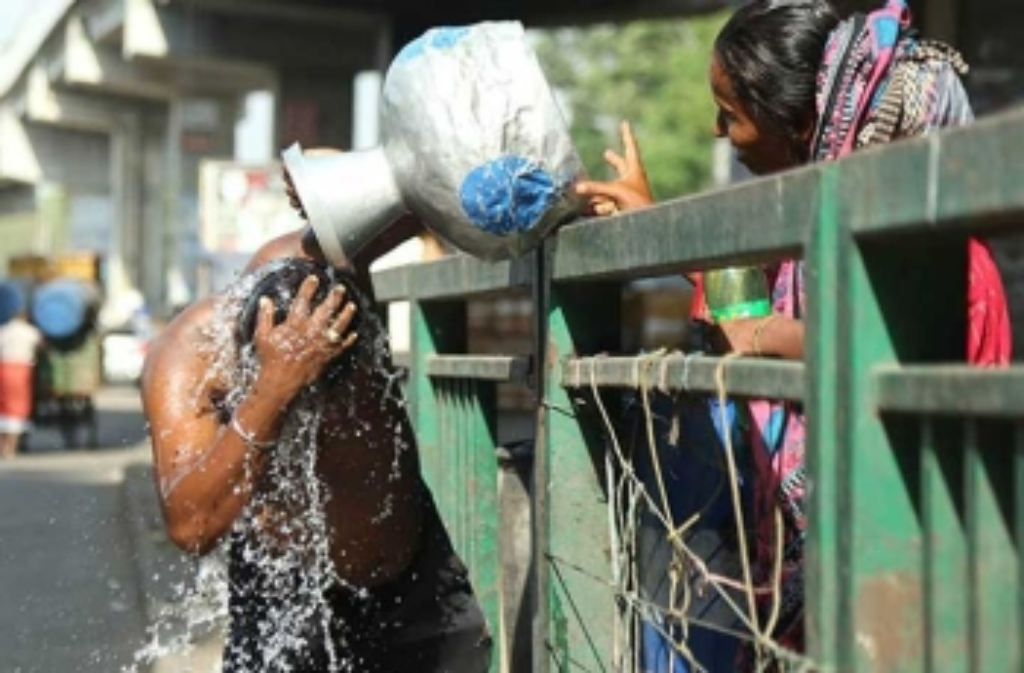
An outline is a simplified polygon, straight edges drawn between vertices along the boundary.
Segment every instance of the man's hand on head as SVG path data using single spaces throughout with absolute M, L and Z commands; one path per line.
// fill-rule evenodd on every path
M 273 302 L 267 297 L 261 298 L 254 342 L 256 351 L 260 360 L 261 374 L 268 374 L 270 387 L 289 401 L 303 388 L 315 382 L 327 366 L 343 352 L 353 346 L 359 334 L 351 329 L 357 306 L 346 297 L 345 289 L 340 286 L 332 288 L 322 302 L 314 304 L 313 297 L 320 281 L 312 275 L 303 280 L 283 322 L 275 324 Z

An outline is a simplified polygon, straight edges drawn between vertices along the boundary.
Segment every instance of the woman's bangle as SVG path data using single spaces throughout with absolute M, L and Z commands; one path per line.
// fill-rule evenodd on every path
M 761 348 L 760 340 L 763 332 L 767 325 L 776 318 L 779 314 L 773 314 L 764 318 L 755 326 L 752 340 L 754 355 L 759 357 L 764 355 Z
M 231 429 L 242 439 L 246 446 L 262 452 L 268 452 L 277 447 L 278 439 L 263 441 L 256 440 L 255 434 L 247 431 L 242 427 L 236 415 L 232 414 L 230 422 Z

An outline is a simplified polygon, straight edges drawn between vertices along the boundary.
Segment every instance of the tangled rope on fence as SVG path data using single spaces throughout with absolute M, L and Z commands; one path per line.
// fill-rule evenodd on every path
M 605 456 L 612 558 L 611 579 L 597 577 L 565 559 L 550 557 L 549 562 L 611 587 L 618 602 L 613 658 L 615 671 L 642 671 L 639 624 L 653 628 L 693 671 L 707 671 L 688 646 L 691 625 L 724 634 L 749 644 L 755 654 L 753 663 L 756 670 L 815 671 L 824 669 L 801 654 L 786 649 L 771 638 L 778 619 L 783 550 L 782 515 L 777 506 L 774 510 L 775 552 L 768 582 L 757 586 L 751 566 L 738 471 L 731 432 L 722 432 L 729 497 L 737 539 L 741 569 L 740 577 L 730 577 L 712 571 L 707 561 L 686 543 L 686 535 L 700 520 L 700 510 L 677 522 L 670 505 L 669 487 L 660 462 L 651 399 L 651 387 L 667 392 L 670 388 L 665 373 L 666 362 L 682 354 L 661 349 L 638 359 L 636 383 L 643 409 L 644 438 L 653 472 L 650 486 L 637 474 L 633 452 L 625 450 L 602 398 L 594 369 L 590 368 L 589 387 L 606 432 L 609 449 Z M 641 590 L 638 543 L 641 508 L 645 508 L 660 522 L 672 556 L 666 570 L 670 588 L 667 604 L 659 604 Z M 693 586 L 714 591 L 735 617 L 741 630 L 687 614 L 694 598 Z M 740 355 L 730 354 L 720 359 L 714 374 L 721 428 L 730 427 L 726 412 L 727 391 L 725 381 L 726 368 Z M 770 604 L 762 623 L 757 607 L 757 596 L 769 596 Z M 677 419 L 673 418 L 670 437 L 678 438 Z M 744 601 L 737 601 L 733 592 L 743 592 Z

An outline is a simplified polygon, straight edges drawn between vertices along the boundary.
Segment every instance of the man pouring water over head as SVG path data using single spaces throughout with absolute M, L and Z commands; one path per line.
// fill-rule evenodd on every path
M 389 72 L 384 95 L 384 146 L 373 152 L 319 154 L 294 148 L 284 155 L 291 198 L 310 225 L 264 244 L 233 286 L 184 310 L 152 344 L 143 376 L 143 402 L 150 426 L 158 486 L 169 535 L 182 548 L 197 555 L 219 550 L 228 558 L 230 623 L 225 655 L 226 671 L 478 672 L 490 668 L 491 638 L 464 567 L 454 550 L 421 475 L 415 439 L 380 320 L 374 312 L 367 264 L 424 223 L 460 248 L 490 259 L 522 252 L 579 209 L 570 187 L 582 171 L 519 24 L 480 24 L 474 27 L 431 31 L 402 50 Z M 460 135 L 460 155 L 432 152 L 429 143 Z M 492 122 L 472 131 L 461 122 L 468 116 Z M 441 97 L 435 93 L 437 81 L 453 89 Z M 511 69 L 495 80 L 495 62 Z

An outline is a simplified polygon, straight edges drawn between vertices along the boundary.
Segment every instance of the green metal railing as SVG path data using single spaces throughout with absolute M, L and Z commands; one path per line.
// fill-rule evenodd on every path
M 498 515 L 494 493 L 495 387 L 500 381 L 532 385 L 538 396 L 534 469 L 533 670 L 611 670 L 616 604 L 613 591 L 602 427 L 584 393 L 589 389 L 655 387 L 711 394 L 719 365 L 731 395 L 803 400 L 808 417 L 809 521 L 807 568 L 808 656 L 826 669 L 868 671 L 1024 671 L 1024 367 L 984 371 L 964 366 L 967 237 L 1024 229 L 1024 109 L 958 129 L 715 192 L 668 202 L 648 210 L 565 226 L 535 254 L 510 262 L 486 263 L 460 256 L 375 274 L 379 301 L 412 300 L 414 333 L 409 389 L 426 474 L 495 625 L 501 605 Z M 620 318 L 618 287 L 628 280 L 743 262 L 761 262 L 802 255 L 808 296 L 806 363 L 702 357 L 614 357 Z M 465 300 L 525 289 L 533 291 L 537 336 L 533 358 L 466 355 Z

